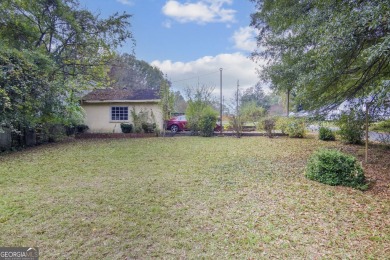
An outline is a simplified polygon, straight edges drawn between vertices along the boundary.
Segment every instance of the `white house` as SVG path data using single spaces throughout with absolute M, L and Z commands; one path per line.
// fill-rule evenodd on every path
M 148 113 L 148 119 L 149 123 L 155 123 L 161 130 L 163 126 L 163 120 L 162 111 L 159 105 L 160 99 L 157 91 L 151 90 L 107 89 L 97 89 L 84 96 L 81 101 L 81 105 L 86 113 L 85 123 L 89 128 L 89 132 L 98 133 L 121 133 L 120 123 L 133 123 L 132 113 L 134 110 L 137 115 L 141 112 Z

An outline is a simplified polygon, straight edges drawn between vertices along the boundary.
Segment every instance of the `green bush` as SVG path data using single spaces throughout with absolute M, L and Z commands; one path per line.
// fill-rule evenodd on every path
M 278 119 L 277 117 L 275 124 L 275 128 L 280 130 L 283 134 L 288 134 L 289 137 L 294 138 L 302 138 L 305 136 L 306 132 L 306 124 L 304 119 L 294 118 L 283 117 L 279 117 Z
M 133 130 L 133 125 L 131 124 L 125 123 L 121 123 L 120 126 L 123 134 L 124 133 L 131 133 Z
M 276 120 L 275 124 L 275 128 L 279 130 L 284 134 L 288 133 L 287 132 L 287 127 L 289 123 L 289 118 L 285 117 L 278 117 Z
M 89 128 L 88 126 L 83 124 L 78 124 L 80 125 L 76 125 L 75 128 L 75 133 L 77 134 L 86 132 Z
M 350 111 L 342 113 L 336 123 L 339 127 L 340 129 L 338 133 L 343 141 L 350 144 L 361 144 L 364 134 L 364 128 L 365 124 L 364 115 L 361 111 L 356 111 L 352 109 Z
M 212 106 L 203 101 L 199 100 L 189 101 L 188 106 L 186 112 L 187 122 L 187 126 L 190 130 L 192 135 L 197 135 L 199 134 L 206 137 L 214 135 L 214 130 L 216 123 L 218 113 L 214 110 Z
M 292 118 L 290 119 L 289 119 L 286 131 L 290 138 L 302 138 L 305 136 L 306 132 L 305 127 L 306 129 L 306 125 L 304 120 L 302 119 L 298 119 Z
M 191 135 L 198 135 L 199 131 L 200 131 L 199 126 L 200 117 L 205 106 L 204 102 L 198 101 L 193 101 L 189 100 L 188 105 L 186 110 L 187 126 L 190 130 L 191 131 Z
M 330 128 L 324 127 L 320 127 L 319 132 L 319 139 L 325 141 L 334 141 L 335 139 L 335 134 Z
M 199 129 L 202 136 L 206 137 L 210 137 L 214 135 L 214 129 L 216 125 L 217 118 L 217 114 L 210 106 L 202 111 L 202 115 L 200 116 L 199 125 Z
M 142 130 L 142 126 L 135 126 L 134 128 L 134 132 L 138 134 L 139 133 L 144 133 L 143 128 Z
M 355 157 L 343 153 L 336 150 L 323 149 L 316 152 L 309 158 L 306 169 L 306 177 L 309 179 L 333 186 L 339 185 L 351 187 L 362 190 L 368 189 L 367 186 L 363 170 L 361 166 L 358 162 Z
M 142 122 L 142 128 L 144 133 L 154 133 L 156 128 L 156 124 L 154 123 L 152 123 Z

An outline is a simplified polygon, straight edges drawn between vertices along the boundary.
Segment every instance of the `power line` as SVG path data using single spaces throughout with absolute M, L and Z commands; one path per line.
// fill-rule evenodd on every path
M 197 78 L 199 82 L 199 78 L 202 77 L 217 73 L 219 73 L 219 70 L 218 70 L 214 72 L 211 72 L 195 76 L 194 76 L 190 78 L 183 79 L 172 81 L 170 82 L 175 83 L 185 81 L 186 81 L 190 80 L 195 79 Z

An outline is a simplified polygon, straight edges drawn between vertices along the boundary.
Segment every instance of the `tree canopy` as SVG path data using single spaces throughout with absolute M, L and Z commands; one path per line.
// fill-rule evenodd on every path
M 332 108 L 347 100 L 365 97 L 371 97 L 375 102 L 379 103 L 388 98 L 390 87 L 390 6 L 388 0 L 361 0 L 357 1 L 323 0 L 250 0 L 256 4 L 257 11 L 252 14 L 251 26 L 259 30 L 257 41 L 259 49 L 251 55 L 255 60 L 266 59 L 266 65 L 261 68 L 262 79 L 271 82 L 273 88 L 278 91 L 294 91 L 298 102 L 306 109 Z
M 0 5 L 0 122 L 14 126 L 19 125 L 30 126 L 35 124 L 70 119 L 79 112 L 77 108 L 77 101 L 74 97 L 77 92 L 82 90 L 87 86 L 98 86 L 106 82 L 109 62 L 113 55 L 113 50 L 127 39 L 132 39 L 132 35 L 129 29 L 131 15 L 125 13 L 121 14 L 116 13 L 106 19 L 102 19 L 88 11 L 80 8 L 77 0 L 1 0 Z
M 241 97 L 241 104 L 244 105 L 247 103 L 255 103 L 255 105 L 263 108 L 266 110 L 268 110 L 270 106 L 270 97 L 264 93 L 260 83 L 259 83 L 252 87 L 251 87 L 245 90 Z
M 109 74 L 110 78 L 112 82 L 111 86 L 115 88 L 141 89 L 150 89 L 159 90 L 160 86 L 165 82 L 165 79 L 163 73 L 159 68 L 151 66 L 150 64 L 146 62 L 141 60 L 137 60 L 135 56 L 125 53 L 121 55 L 116 55 L 112 60 L 110 64 L 111 66 Z

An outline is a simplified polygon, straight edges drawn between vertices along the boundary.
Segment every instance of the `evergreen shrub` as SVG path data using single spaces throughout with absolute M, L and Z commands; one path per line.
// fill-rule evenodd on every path
M 354 156 L 348 155 L 336 150 L 322 149 L 314 153 L 308 160 L 305 176 L 309 179 L 333 186 L 337 186 L 338 185 L 351 187 L 362 190 L 367 189 L 364 173 L 361 165 Z
M 335 134 L 330 128 L 324 127 L 320 127 L 319 132 L 319 139 L 325 141 L 334 141 L 335 139 Z
M 131 124 L 125 123 L 121 123 L 120 126 L 123 134 L 124 133 L 131 133 L 133 130 L 133 125 Z

